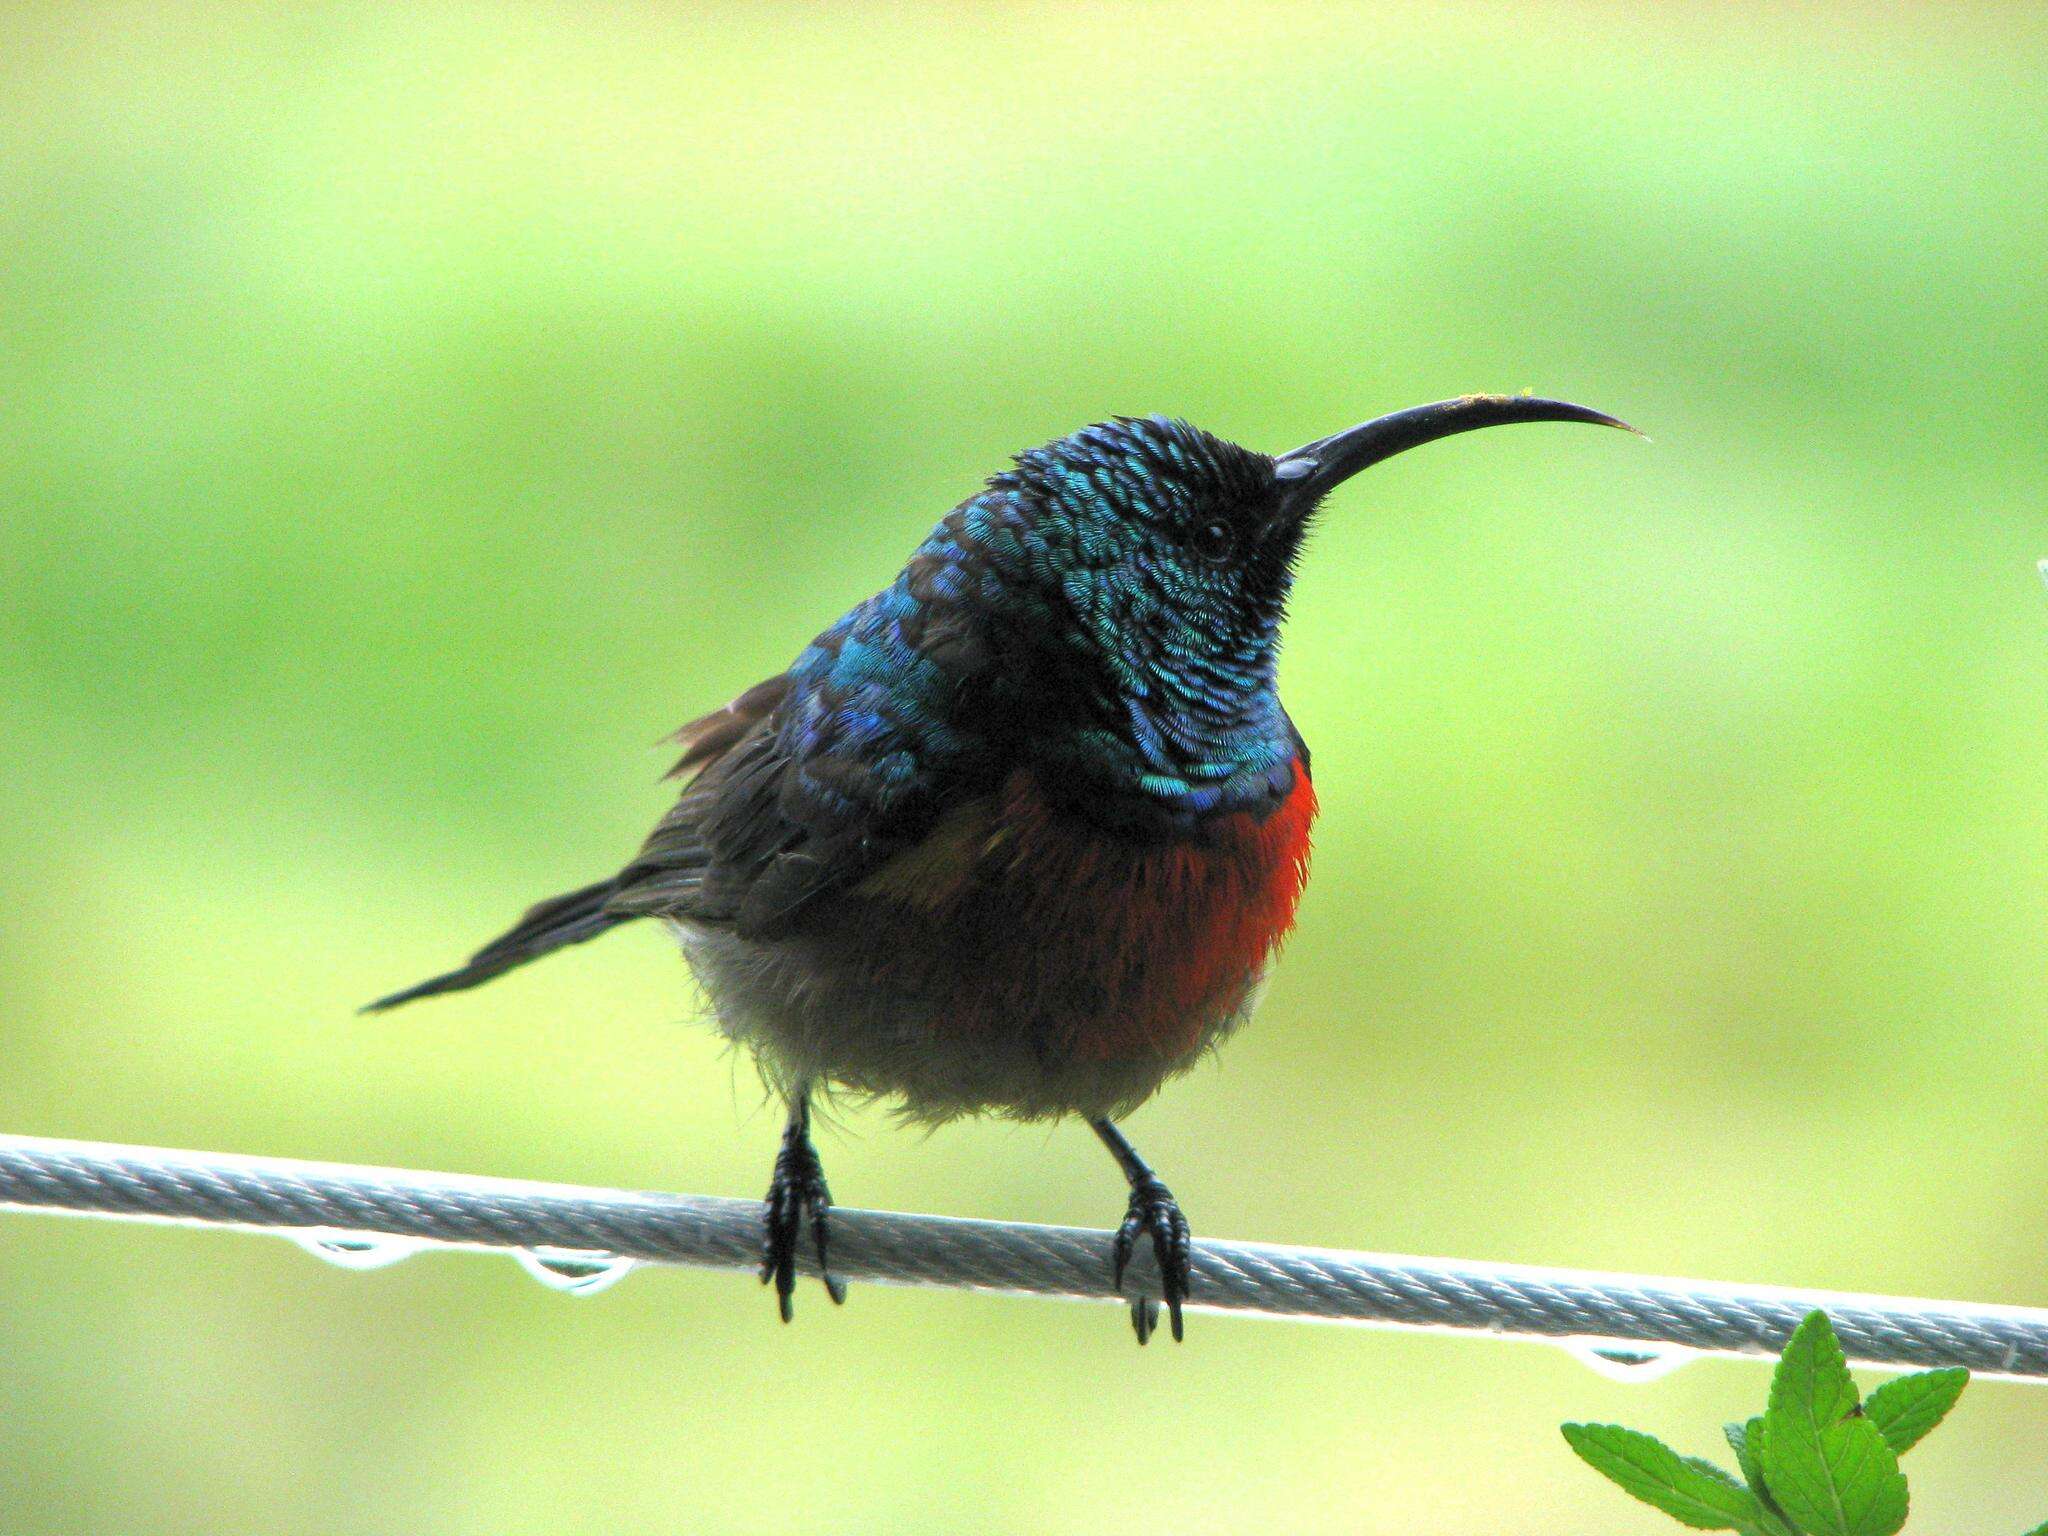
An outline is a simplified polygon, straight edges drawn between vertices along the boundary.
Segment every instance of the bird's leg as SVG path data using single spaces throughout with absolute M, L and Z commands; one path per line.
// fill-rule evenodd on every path
M 1131 1192 L 1126 1214 L 1116 1234 L 1114 1249 L 1114 1282 L 1119 1289 L 1140 1234 L 1150 1236 L 1174 1340 L 1183 1338 L 1182 1305 L 1188 1295 L 1191 1281 L 1191 1240 L 1189 1226 L 1172 1193 L 1145 1162 L 1119 1128 L 1106 1117 L 1089 1121 L 1095 1132 L 1116 1159 L 1130 1185 Z M 1132 1322 L 1139 1344 L 1147 1343 L 1157 1322 L 1157 1303 L 1143 1295 L 1131 1301 Z
M 809 1085 L 804 1085 L 792 1096 L 790 1110 L 766 1199 L 766 1225 L 761 1272 L 763 1284 L 774 1281 L 783 1322 L 792 1320 L 796 1254 L 801 1227 L 808 1220 L 824 1284 L 834 1304 L 844 1303 L 845 1286 L 830 1274 L 827 1261 L 828 1215 L 831 1199 L 817 1152 L 810 1139 Z

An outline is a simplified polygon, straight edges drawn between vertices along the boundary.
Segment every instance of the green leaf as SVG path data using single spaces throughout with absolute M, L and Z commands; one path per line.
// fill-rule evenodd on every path
M 1802 1322 L 1787 1345 L 1774 1375 L 1758 1457 L 1769 1491 L 1780 1508 L 1807 1536 L 1893 1536 L 1904 1523 L 1908 1505 L 1907 1485 L 1885 1436 L 1863 1413 L 1839 1343 L 1823 1312 L 1815 1311 Z
M 1703 1474 L 1729 1487 L 1739 1490 L 1744 1490 L 1745 1486 L 1741 1480 L 1718 1465 L 1700 1457 L 1684 1456 L 1683 1461 Z
M 1969 1372 L 1962 1368 L 1949 1368 L 1912 1374 L 1890 1381 L 1873 1393 L 1865 1407 L 1869 1419 L 1880 1430 L 1895 1453 L 1902 1455 L 1938 1424 L 1954 1404 L 1969 1380 Z
M 1766 1493 L 1760 1462 L 1760 1452 L 1763 1436 L 1761 1417 L 1753 1417 L 1745 1422 L 1730 1422 L 1724 1425 L 1724 1435 L 1735 1454 L 1743 1476 L 1754 1492 Z
M 2045 1522 L 2026 1534 L 2026 1536 L 2048 1536 L 2048 1522 Z
M 1763 1476 L 1759 1453 L 1766 1437 L 1761 1417 L 1753 1417 L 1744 1423 L 1732 1422 L 1724 1425 L 1724 1434 L 1735 1453 L 1743 1476 L 1762 1509 L 1763 1517 L 1758 1527 L 1760 1536 L 1799 1536 L 1771 1496 Z
M 1566 1423 L 1561 1431 L 1580 1458 L 1632 1495 L 1693 1528 L 1708 1530 L 1754 1530 L 1762 1514 L 1753 1494 L 1721 1469 L 1680 1455 L 1651 1436 L 1616 1425 Z
M 1785 1514 L 1811 1536 L 1893 1536 L 1903 1526 L 1908 1510 L 1908 1488 L 1895 1455 L 1879 1430 L 1864 1417 L 1846 1419 L 1804 1437 L 1797 1431 L 1781 1434 L 1774 1425 L 1766 1439 L 1764 1466 L 1768 1486 Z
M 1788 1341 L 1773 1375 L 1767 1424 L 1783 1403 L 1787 1409 L 1816 1424 L 1831 1424 L 1855 1412 L 1860 1401 L 1837 1337 L 1824 1312 L 1816 1310 L 1803 1319 Z

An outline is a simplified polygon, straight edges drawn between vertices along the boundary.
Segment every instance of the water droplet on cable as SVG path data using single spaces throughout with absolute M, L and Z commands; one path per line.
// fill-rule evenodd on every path
M 358 1270 L 379 1269 L 398 1262 L 419 1251 L 424 1245 L 416 1239 L 376 1234 L 351 1233 L 328 1229 L 307 1229 L 290 1233 L 291 1240 L 313 1256 L 340 1267 Z
M 570 1295 L 583 1296 L 595 1295 L 609 1288 L 637 1266 L 634 1259 L 604 1252 L 543 1248 L 518 1251 L 514 1256 L 525 1270 L 544 1285 Z
M 1639 1383 L 1660 1379 L 1694 1359 L 1694 1352 L 1679 1346 L 1622 1341 L 1574 1338 L 1561 1341 L 1566 1351 L 1600 1374 L 1616 1381 Z

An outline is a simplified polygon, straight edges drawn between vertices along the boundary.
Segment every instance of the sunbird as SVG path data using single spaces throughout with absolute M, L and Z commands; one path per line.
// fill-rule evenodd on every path
M 481 984 L 531 960 L 645 917 L 671 927 L 724 1035 L 750 1049 L 788 1113 L 767 1196 L 761 1276 L 790 1320 L 800 1237 L 807 1228 L 828 1295 L 845 1297 L 829 1266 L 829 1191 L 810 1132 L 813 1096 L 832 1089 L 896 1102 L 906 1119 L 933 1125 L 971 1114 L 1084 1118 L 1117 1161 L 1130 1191 L 1111 1257 L 1117 1290 L 1141 1238 L 1150 1242 L 1174 1339 L 1191 1283 L 1190 1229 L 1173 1195 L 1115 1123 L 1245 1022 L 1298 908 L 1317 808 L 1308 749 L 1279 699 L 1276 655 L 1303 539 L 1329 492 L 1373 463 L 1451 434 L 1522 421 L 1627 425 L 1583 406 L 1543 398 L 1473 395 L 1399 411 L 1271 457 L 1167 417 L 1112 418 L 1025 452 L 942 519 L 891 583 L 825 628 L 787 668 L 679 731 L 681 797 L 620 872 L 537 905 L 461 967 L 370 1004 L 372 1011 Z M 1141 1293 L 1130 1304 L 1139 1343 L 1155 1331 L 1158 1301 Z

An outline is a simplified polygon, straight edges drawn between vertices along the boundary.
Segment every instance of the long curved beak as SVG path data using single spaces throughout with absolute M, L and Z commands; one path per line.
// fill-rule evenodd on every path
M 1487 427 L 1524 422 L 1580 422 L 1632 431 L 1637 429 L 1610 415 L 1568 402 L 1523 396 L 1470 395 L 1398 411 L 1302 446 L 1275 459 L 1276 476 L 1289 487 L 1288 504 L 1305 512 L 1337 485 L 1370 466 L 1409 449 L 1451 435 Z

